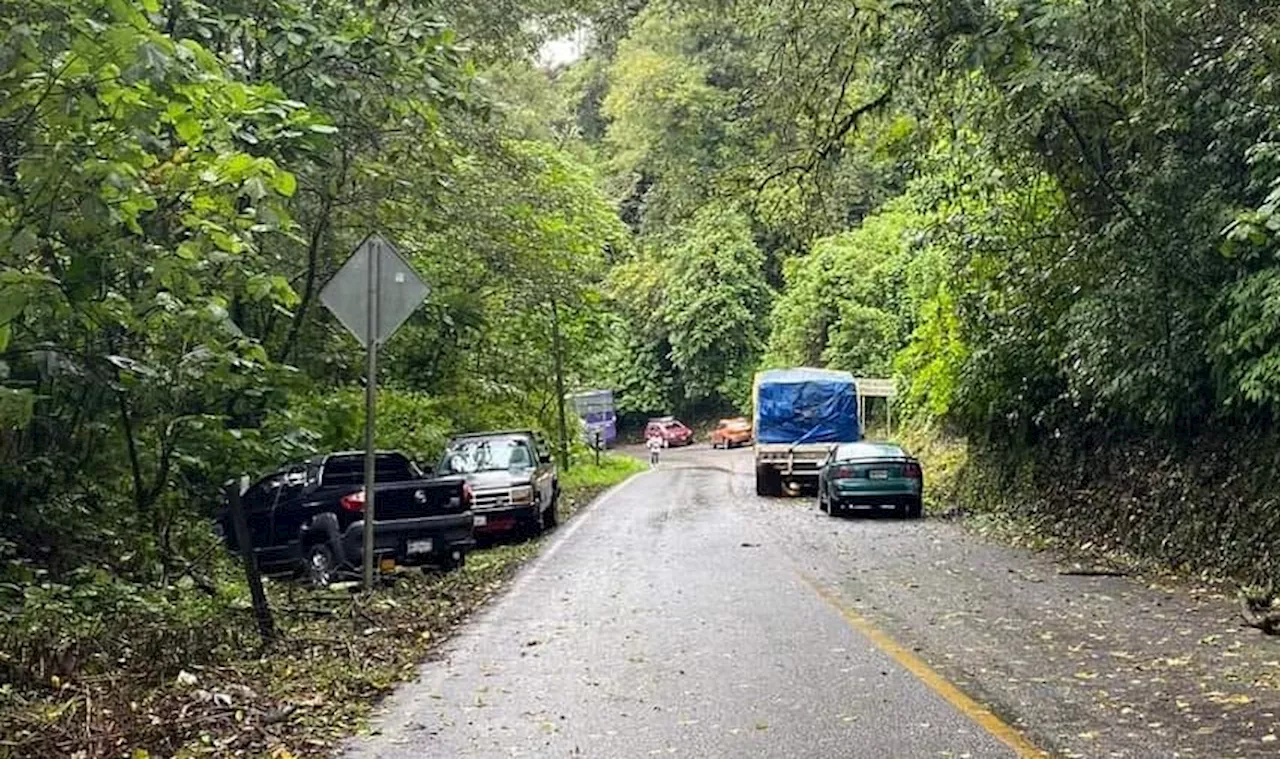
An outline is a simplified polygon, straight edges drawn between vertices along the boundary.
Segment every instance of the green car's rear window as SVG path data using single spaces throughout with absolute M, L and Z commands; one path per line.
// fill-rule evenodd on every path
M 890 444 L 872 443 L 852 443 L 839 446 L 835 459 L 842 460 L 877 458 L 896 458 L 905 457 L 906 453 L 898 446 Z

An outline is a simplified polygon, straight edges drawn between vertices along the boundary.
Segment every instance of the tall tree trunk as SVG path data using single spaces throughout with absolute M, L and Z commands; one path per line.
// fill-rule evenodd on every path
M 278 361 L 286 363 L 293 354 L 302 326 L 306 319 L 315 294 L 315 288 L 318 272 L 320 247 L 328 226 L 331 210 L 331 199 L 326 197 L 322 214 L 309 242 L 307 255 L 308 259 L 303 292 L 278 356 Z
M 332 188 L 322 180 L 322 197 L 321 208 L 309 241 L 307 253 L 308 260 L 303 292 L 278 357 L 278 361 L 285 362 L 293 355 L 300 332 L 316 296 L 316 287 L 319 271 L 321 249 L 332 224 L 336 199 L 334 190 L 339 194 L 345 184 L 351 158 L 346 148 L 341 150 L 341 162 L 337 179 Z
M 135 505 L 139 513 L 146 513 L 149 504 L 139 456 L 134 428 L 128 402 L 123 392 L 118 392 L 117 397 L 132 475 Z

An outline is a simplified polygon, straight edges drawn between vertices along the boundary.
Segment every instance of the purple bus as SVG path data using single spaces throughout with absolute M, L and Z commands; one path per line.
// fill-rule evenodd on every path
M 583 420 L 588 444 L 594 446 L 598 438 L 604 448 L 613 446 L 617 436 L 616 417 L 612 390 L 592 390 L 571 394 L 569 398 L 578 416 Z

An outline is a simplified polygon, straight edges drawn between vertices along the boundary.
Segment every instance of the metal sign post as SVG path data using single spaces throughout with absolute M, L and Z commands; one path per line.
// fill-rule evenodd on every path
M 371 589 L 374 583 L 376 454 L 375 445 L 378 347 L 396 331 L 429 294 L 429 288 L 389 242 L 375 235 L 365 240 L 348 259 L 320 293 L 320 300 L 366 348 L 366 407 L 363 540 L 362 549 L 363 578 L 366 589 Z
M 362 558 L 363 562 L 363 582 L 366 590 L 372 589 L 374 582 L 374 550 L 376 455 L 375 443 L 377 386 L 378 320 L 379 280 L 378 273 L 381 254 L 381 240 L 373 239 L 372 243 L 373 249 L 367 269 L 366 378 L 366 410 L 364 478 L 364 521 Z

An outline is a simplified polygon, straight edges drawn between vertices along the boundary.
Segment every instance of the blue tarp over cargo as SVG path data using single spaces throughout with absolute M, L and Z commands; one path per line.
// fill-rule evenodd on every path
M 756 415 L 755 436 L 760 443 L 801 443 L 854 442 L 860 439 L 856 407 L 856 389 L 853 376 L 846 372 L 807 368 L 762 371 L 756 378 Z

